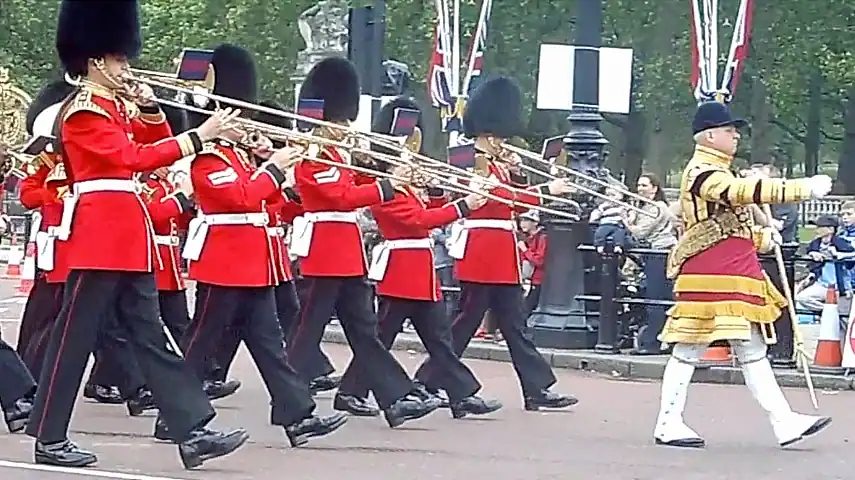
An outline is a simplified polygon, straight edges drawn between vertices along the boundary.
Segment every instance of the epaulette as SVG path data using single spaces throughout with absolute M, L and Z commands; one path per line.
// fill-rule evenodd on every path
M 197 153 L 197 156 L 202 155 L 212 155 L 217 157 L 221 159 L 231 166 L 232 164 L 231 160 L 218 148 L 216 143 L 212 142 L 207 142 L 203 144 L 203 145 L 201 150 Z
M 118 100 L 122 103 L 128 116 L 128 120 L 132 120 L 140 116 L 140 110 L 138 105 L 132 102 L 120 97 Z
M 104 116 L 108 118 L 112 118 L 110 114 L 104 109 L 93 101 L 93 95 L 91 91 L 84 89 L 82 89 L 72 100 L 68 106 L 63 117 L 63 122 L 67 121 L 73 114 L 82 111 L 89 111 Z

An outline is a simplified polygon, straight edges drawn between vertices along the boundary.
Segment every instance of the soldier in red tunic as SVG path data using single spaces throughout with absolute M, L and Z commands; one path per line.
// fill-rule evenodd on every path
M 470 369 L 463 364 L 453 350 L 450 321 L 447 316 L 434 266 L 433 243 L 430 237 L 431 230 L 445 225 L 467 216 L 485 204 L 485 197 L 472 194 L 460 200 L 430 209 L 421 198 L 421 192 L 410 186 L 398 186 L 392 200 L 370 208 L 384 241 L 375 248 L 368 278 L 377 282 L 376 291 L 380 301 L 379 336 L 385 347 L 390 349 L 406 318 L 410 319 L 427 351 L 442 372 L 443 388 L 449 395 L 450 407 L 455 419 L 471 414 L 480 415 L 493 412 L 501 408 L 501 403 L 494 400 L 486 400 L 476 395 L 481 386 Z M 367 403 L 368 387 L 366 380 L 372 367 L 353 360 L 344 374 L 341 386 L 334 400 L 334 408 L 363 416 L 375 416 L 380 412 Z M 406 97 L 399 97 L 390 101 L 379 111 L 372 127 L 373 131 L 387 134 L 391 133 L 396 110 L 402 109 L 419 111 L 418 104 Z M 389 166 L 390 173 L 396 176 L 409 174 L 407 165 Z M 386 163 L 379 162 L 377 168 L 381 170 Z M 421 130 L 420 118 L 415 128 Z
M 207 143 L 191 164 L 191 177 L 199 214 L 191 222 L 183 254 L 189 261 L 189 276 L 198 282 L 194 317 L 182 340 L 186 361 L 202 379 L 207 371 L 207 359 L 215 353 L 225 330 L 229 329 L 245 343 L 264 380 L 271 398 L 271 424 L 283 427 L 292 446 L 304 445 L 310 438 L 328 434 L 343 426 L 348 417 L 339 413 L 322 417 L 313 414 L 315 407 L 308 386 L 289 365 L 282 332 L 277 319 L 273 287 L 282 281 L 272 253 L 280 239 L 268 234 L 268 204 L 281 205 L 287 201 L 282 191 L 286 171 L 299 157 L 299 150 L 291 148 L 281 149 L 271 154 L 271 149 L 248 151 L 237 143 L 247 134 L 239 128 L 222 132 L 216 143 Z M 213 93 L 256 104 L 257 85 L 254 61 L 249 53 L 240 47 L 226 44 L 215 48 L 212 61 L 218 73 Z M 256 169 L 252 156 L 254 152 L 270 158 Z
M 361 232 L 357 222 L 357 209 L 393 200 L 397 183 L 386 179 L 376 181 L 358 176 L 350 169 L 304 160 L 295 167 L 295 184 L 306 212 L 294 226 L 290 247 L 291 251 L 300 258 L 300 269 L 306 283 L 300 321 L 287 347 L 294 368 L 308 381 L 312 378 L 311 364 L 332 312 L 336 311 L 357 362 L 371 367 L 365 378 L 391 427 L 422 417 L 439 408 L 440 402 L 434 398 L 424 399 L 412 393 L 415 386 L 405 371 L 377 337 L 377 319 L 374 309 L 371 289 L 366 280 L 367 268 Z M 314 66 L 301 86 L 300 98 L 323 100 L 323 120 L 347 126 L 357 117 L 359 105 L 359 85 L 354 66 L 345 59 L 333 57 L 323 60 Z M 348 152 L 326 145 L 317 155 L 330 162 L 346 164 L 351 160 Z M 343 130 L 330 127 L 315 129 L 315 134 L 339 140 L 345 136 Z
M 121 79 L 128 67 L 128 59 L 138 55 L 141 45 L 138 6 L 135 1 L 65 1 L 60 6 L 56 45 L 61 63 L 79 88 L 63 105 L 58 115 L 59 151 L 73 192 L 65 206 L 57 234 L 58 241 L 67 241 L 69 273 L 61 312 L 52 331 L 27 434 L 36 438 L 35 463 L 74 467 L 86 466 L 98 462 L 95 454 L 83 450 L 68 439 L 68 426 L 82 376 L 106 317 L 115 311 L 128 336 L 161 415 L 178 440 L 179 453 L 185 468 L 193 468 L 210 459 L 231 453 L 249 439 L 245 430 L 223 433 L 205 428 L 215 414 L 199 382 L 170 345 L 159 320 L 154 271 L 159 261 L 149 218 L 133 175 L 168 165 L 185 156 L 201 151 L 204 140 L 214 138 L 231 123 L 233 113 L 223 110 L 199 129 L 168 139 L 171 132 L 147 87 L 134 89 L 139 105 L 125 100 L 118 93 L 128 88 Z M 145 114 L 149 124 L 140 120 Z
M 492 312 L 507 343 L 513 364 L 520 381 L 526 410 L 567 407 L 578 402 L 575 398 L 555 393 L 549 390 L 556 380 L 551 368 L 524 332 L 526 318 L 524 313 L 519 254 L 512 216 L 528 209 L 527 205 L 539 205 L 539 197 L 495 186 L 489 193 L 519 203 L 518 208 L 490 200 L 463 222 L 461 234 L 454 239 L 448 253 L 456 259 L 455 274 L 461 285 L 461 312 L 454 321 L 452 331 L 456 353 L 461 356 L 488 309 Z M 526 179 L 521 173 L 519 156 L 508 154 L 500 149 L 501 142 L 522 133 L 521 108 L 521 94 L 517 85 L 508 78 L 498 77 L 486 81 L 477 88 L 467 103 L 463 123 L 466 136 L 475 139 L 476 165 L 485 165 L 485 171 L 480 172 L 494 181 L 525 189 Z M 439 389 L 441 374 L 429 358 L 415 376 L 431 390 Z M 560 195 L 571 191 L 569 184 L 560 179 L 541 186 L 528 188 L 532 191 Z
M 271 237 L 273 261 L 278 282 L 275 288 L 275 293 L 277 316 L 287 344 L 299 317 L 300 306 L 285 235 L 287 229 L 294 219 L 303 213 L 301 200 L 291 185 L 283 188 L 284 195 L 266 204 L 269 220 L 267 231 Z M 314 375 L 308 386 L 313 393 L 337 389 L 341 379 L 331 375 L 335 370 L 331 362 L 319 346 L 312 364 Z M 214 381 L 223 382 L 238 349 L 241 338 L 233 332 L 229 330 L 224 337 L 216 355 L 216 369 L 208 376 Z M 258 112 L 255 116 L 255 121 L 283 128 L 291 128 L 291 120 L 284 117 Z M 282 111 L 282 107 L 274 102 L 266 101 L 260 105 Z M 270 143 L 277 149 L 285 146 L 284 142 L 275 139 Z M 264 161 L 259 156 L 258 161 Z

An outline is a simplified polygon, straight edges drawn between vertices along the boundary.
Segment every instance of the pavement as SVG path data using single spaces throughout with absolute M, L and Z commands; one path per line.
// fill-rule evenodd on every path
M 391 431 L 380 419 L 353 418 L 338 432 L 298 449 L 287 448 L 283 430 L 268 425 L 268 396 L 248 354 L 242 349 L 230 375 L 245 383 L 236 395 L 216 402 L 218 413 L 215 426 L 243 426 L 253 435 L 249 443 L 235 454 L 206 464 L 199 471 L 187 472 L 181 468 L 175 447 L 152 440 L 153 416 L 128 419 L 124 408 L 79 401 L 71 426 L 73 440 L 98 452 L 101 461 L 95 469 L 65 470 L 32 466 L 32 441 L 25 436 L 0 433 L 0 480 L 68 480 L 101 478 L 123 480 L 260 480 L 288 478 L 324 479 L 455 480 L 483 477 L 495 480 L 670 480 L 731 479 L 736 480 L 851 479 L 849 436 L 855 428 L 851 407 L 855 392 L 819 390 L 822 413 L 833 416 L 835 423 L 821 435 L 786 451 L 778 448 L 766 418 L 745 387 L 737 385 L 693 384 L 685 420 L 707 439 L 706 450 L 683 450 L 653 445 L 651 434 L 659 402 L 659 385 L 653 381 L 558 367 L 556 390 L 576 394 L 581 402 L 571 410 L 534 413 L 522 411 L 518 384 L 511 366 L 499 361 L 472 359 L 465 360 L 485 386 L 482 395 L 503 400 L 505 408 L 488 417 L 453 420 L 445 410 Z M 14 283 L 0 280 L 0 326 L 5 339 L 14 344 L 22 302 L 13 298 Z M 331 343 L 324 348 L 340 371 L 351 358 L 348 348 Z M 414 349 L 395 351 L 396 356 L 410 373 L 425 357 Z M 806 391 L 786 388 L 786 393 L 796 410 L 812 411 Z M 330 412 L 331 394 L 317 397 L 320 412 Z M 555 364 L 560 354 L 545 352 Z

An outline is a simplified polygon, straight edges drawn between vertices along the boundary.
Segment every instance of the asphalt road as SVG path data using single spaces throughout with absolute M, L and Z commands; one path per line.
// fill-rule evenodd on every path
M 744 386 L 693 385 L 686 420 L 708 440 L 706 450 L 683 450 L 653 445 L 651 434 L 658 406 L 658 384 L 623 381 L 572 371 L 559 371 L 558 390 L 575 393 L 582 402 L 568 412 L 529 413 L 522 411 L 517 382 L 510 364 L 481 361 L 467 361 L 484 384 L 484 395 L 501 399 L 506 407 L 488 418 L 453 420 L 445 410 L 392 431 L 379 419 L 354 418 L 337 433 L 295 450 L 288 447 L 283 431 L 268 425 L 268 397 L 248 355 L 242 351 L 231 375 L 245 382 L 238 394 L 218 402 L 217 426 L 244 426 L 252 436 L 249 444 L 233 455 L 205 465 L 201 471 L 187 472 L 181 468 L 175 447 L 152 440 L 153 417 L 128 418 L 123 406 L 104 406 L 80 401 L 72 423 L 72 439 L 100 454 L 98 469 L 67 472 L 33 469 L 31 440 L 23 436 L 0 433 L 0 480 L 73 480 L 83 478 L 146 480 L 330 479 L 453 480 L 484 478 L 494 480 L 585 480 L 806 479 L 852 479 L 850 429 L 855 429 L 854 393 L 821 394 L 821 411 L 834 417 L 834 425 L 821 435 L 785 452 L 778 448 L 765 416 Z M 5 338 L 13 341 L 22 303 L 9 299 L 15 284 L 0 281 L 0 324 Z M 328 353 L 341 370 L 346 364 L 350 352 L 342 346 L 327 346 Z M 806 391 L 787 391 L 793 405 L 804 412 L 811 409 Z M 422 357 L 400 351 L 398 357 L 411 372 Z M 330 411 L 330 394 L 317 397 L 320 411 Z

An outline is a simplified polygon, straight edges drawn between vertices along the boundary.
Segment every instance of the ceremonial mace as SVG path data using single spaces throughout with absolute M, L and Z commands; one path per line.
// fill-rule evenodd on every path
M 794 353 L 796 356 L 796 364 L 801 363 L 807 386 L 814 408 L 818 410 L 819 406 L 809 367 L 810 361 L 804 347 L 804 341 L 800 329 L 794 305 L 793 295 L 788 278 L 782 252 L 780 245 L 775 244 L 773 250 L 787 303 L 787 307 L 790 317 L 793 331 Z M 768 219 L 772 219 L 771 209 L 768 204 L 763 204 L 763 210 Z

